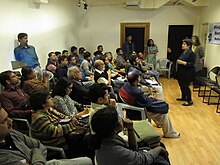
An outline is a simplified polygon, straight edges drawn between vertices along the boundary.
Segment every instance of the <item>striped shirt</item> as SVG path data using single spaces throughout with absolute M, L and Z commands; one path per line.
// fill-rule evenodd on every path
M 66 142 L 65 135 L 67 135 L 69 134 L 76 129 L 75 125 L 71 122 L 70 122 L 67 124 L 61 124 L 58 122 L 62 119 L 66 119 L 71 117 L 69 116 L 67 116 L 61 113 L 60 113 L 54 109 L 50 108 L 47 113 L 45 110 L 39 110 L 32 114 L 31 134 L 32 134 L 33 137 L 40 140 L 43 144 L 53 146 L 64 147 L 62 148 L 67 149 L 68 147 Z

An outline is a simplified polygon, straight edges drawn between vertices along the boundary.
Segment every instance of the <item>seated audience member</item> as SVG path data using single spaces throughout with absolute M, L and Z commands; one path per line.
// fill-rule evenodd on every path
M 72 67 L 73 66 L 77 66 L 77 54 L 72 54 L 68 56 L 68 68 Z
M 142 148 L 138 148 L 136 140 L 132 121 L 128 119 L 121 119 L 118 114 L 115 108 L 107 107 L 108 108 L 103 108 L 96 112 L 93 116 L 91 122 L 91 126 L 95 134 L 91 136 L 90 143 L 90 147 L 96 150 L 96 156 L 97 164 L 106 165 L 113 165 L 111 164 L 118 165 L 143 165 L 158 164 L 169 165 L 168 152 L 163 148 L 159 146 L 153 149 L 148 148 L 146 147 Z M 128 142 L 126 142 L 117 134 L 125 128 L 127 128 L 128 132 Z
M 22 75 L 22 80 L 21 85 L 23 90 L 29 95 L 34 92 L 38 91 L 39 90 L 48 89 L 49 85 L 49 79 L 48 81 L 49 75 L 47 73 L 43 74 L 43 79 L 42 81 L 36 78 L 36 75 L 34 71 L 31 67 L 27 66 L 23 66 L 21 71 Z
M 105 57 L 103 53 L 103 46 L 102 45 L 98 45 L 97 48 L 97 53 L 98 51 L 100 55 L 100 59 L 103 60 L 104 60 L 104 56 Z
M 114 65 L 113 67 L 112 62 L 111 64 L 108 57 L 105 57 L 105 58 L 104 62 L 108 69 L 109 68 L 111 71 L 111 78 L 117 78 L 118 76 L 123 77 L 115 68 L 114 70 Z
M 60 79 L 64 77 L 67 77 L 67 73 L 68 67 L 67 69 L 68 61 L 66 56 L 60 56 L 58 59 L 59 66 L 57 67 L 56 71 L 56 75 L 58 79 Z
M 2 165 L 35 164 L 41 165 L 45 164 L 49 165 L 60 164 L 60 165 L 65 164 L 73 164 L 88 165 L 92 165 L 92 163 L 90 159 L 86 157 L 84 157 L 73 159 L 64 159 L 59 160 L 53 159 L 55 160 L 46 161 L 47 150 L 46 149 L 38 140 L 31 138 L 17 131 L 12 129 L 12 125 L 13 123 L 12 119 L 9 118 L 7 113 L 4 109 L 0 107 L 0 156 L 0 164 Z
M 132 70 L 134 71 L 129 72 L 127 77 L 128 81 L 128 82 L 124 84 L 124 86 L 120 89 L 119 93 L 120 95 L 128 104 L 140 107 L 145 107 L 147 111 L 147 113 L 148 119 L 152 119 L 158 126 L 161 126 L 164 134 L 164 137 L 171 138 L 179 138 L 180 134 L 181 133 L 176 132 L 166 111 L 164 110 L 166 109 L 159 110 L 155 108 L 155 105 L 158 105 L 159 100 L 145 96 L 142 90 L 138 88 L 138 84 L 140 80 L 140 78 L 139 74 L 137 70 Z M 168 106 L 167 109 L 168 111 Z
M 95 69 L 94 75 L 94 79 L 96 83 L 104 83 L 104 84 L 112 86 L 115 93 L 119 93 L 118 92 L 120 88 L 124 83 L 123 81 L 118 80 L 114 80 L 114 83 L 111 79 L 111 70 L 106 66 L 102 60 L 97 60 L 94 65 Z
M 71 116 L 81 116 L 89 113 L 89 109 L 87 108 L 83 108 L 83 106 L 77 102 L 73 100 L 69 97 L 69 95 L 72 91 L 73 86 L 71 80 L 70 80 L 66 78 L 61 78 L 57 83 L 52 93 L 53 101 L 53 108 L 54 108 L 58 111 L 64 114 L 64 115 Z
M 56 74 L 56 69 L 58 65 L 58 58 L 54 52 L 50 52 L 48 55 L 49 58 L 48 59 L 47 65 L 46 65 L 45 69 L 53 73 L 54 74 Z
M 58 59 L 61 55 L 61 52 L 59 51 L 55 51 L 55 53 Z
M 20 82 L 19 78 L 13 72 L 8 70 L 9 71 L 5 71 L 0 74 L 0 82 L 3 87 L 4 85 L 4 90 L 1 94 L 1 99 L 2 107 L 6 110 L 10 117 L 25 118 L 29 120 L 30 120 L 32 112 L 32 111 L 28 106 L 28 102 L 29 96 L 21 89 L 18 86 Z
M 114 99 L 110 99 L 110 95 L 109 95 L 107 86 L 104 84 L 103 83 L 99 84 L 96 83 L 92 85 L 89 90 L 89 94 L 91 102 L 90 116 L 89 119 L 90 123 L 93 116 L 98 110 L 106 107 L 107 106 L 112 106 L 116 108 L 116 101 Z
M 158 82 L 159 78 L 159 72 L 155 70 L 151 70 L 147 63 L 144 61 L 144 56 L 142 52 L 139 52 L 137 56 L 138 60 L 139 58 L 139 63 L 138 61 L 140 69 L 144 72 L 147 72 L 145 73 L 151 76 L 155 77 L 155 78 Z
M 92 81 L 93 79 L 93 75 L 87 76 L 85 75 L 83 71 L 81 71 L 79 66 L 78 65 L 77 61 L 78 61 L 76 56 L 75 55 L 72 55 L 68 56 L 68 62 L 69 60 L 68 68 L 75 66 L 78 68 L 80 69 L 78 70 L 80 70 L 82 74 L 82 79 L 80 80 L 84 82 L 88 81 Z
M 49 91 L 45 90 L 41 90 L 39 91 L 31 94 L 29 100 L 30 104 L 34 111 L 32 115 L 31 129 L 31 133 L 33 137 L 40 140 L 42 144 L 53 146 L 60 147 L 64 148 L 65 152 L 69 155 L 74 156 L 72 155 L 77 156 L 74 154 L 82 154 L 85 150 L 85 148 L 83 142 L 83 137 L 74 141 L 67 138 L 73 132 L 81 129 L 82 127 L 78 126 L 79 123 L 75 117 L 67 116 L 63 114 L 52 108 L 53 104 L 53 100 L 49 93 Z M 69 119 L 69 121 L 63 121 L 62 123 L 62 119 Z
M 80 65 L 84 59 L 83 54 L 84 52 L 85 54 L 86 50 L 84 47 L 80 47 L 79 50 L 79 59 Z
M 113 57 L 111 52 L 106 52 L 105 55 L 105 62 L 107 66 L 108 64 L 108 67 L 112 70 L 110 71 L 114 71 L 115 67 L 114 69 L 113 61 Z
M 71 99 L 78 102 L 79 103 L 83 104 L 88 105 L 90 104 L 89 95 L 89 86 L 91 85 L 84 85 L 82 81 L 81 82 L 82 77 L 82 73 L 80 71 L 77 67 L 72 67 L 68 69 L 68 73 L 67 74 L 69 79 L 72 81 L 73 85 L 72 91 L 69 96 L 70 96 Z
M 69 54 L 68 50 L 63 50 L 62 52 L 62 56 L 69 56 Z
M 94 64 L 96 60 L 100 60 L 101 58 L 101 53 L 99 51 L 95 51 L 93 54 L 94 56 L 92 61 Z
M 148 75 L 148 73 L 144 72 L 140 69 L 140 65 L 138 65 L 140 61 L 138 58 L 139 57 L 134 56 L 130 56 L 129 61 L 131 65 L 131 66 L 128 68 L 127 73 L 133 71 L 133 70 L 137 70 L 140 76 L 140 83 L 142 88 L 141 88 L 145 93 L 145 91 L 149 94 L 151 94 L 147 91 L 149 90 L 146 90 L 145 86 L 150 87 L 151 90 L 156 92 L 156 98 L 160 100 L 164 100 L 163 89 L 161 85 L 160 85 L 158 81 L 156 85 L 148 83 L 145 79 L 149 79 L 153 80 L 156 78 L 152 78 L 151 79 L 152 75 Z
M 81 71 L 84 72 L 85 76 L 89 76 L 93 74 L 92 71 L 92 66 L 90 62 L 91 60 L 91 53 L 90 52 L 87 52 L 83 53 L 84 60 L 82 62 L 80 66 Z
M 116 49 L 117 57 L 115 61 L 116 65 L 116 69 L 121 70 L 119 69 L 124 69 L 126 66 L 127 65 L 125 59 L 124 60 L 123 50 L 120 48 L 118 48 Z
M 111 71 L 108 67 L 107 70 L 105 64 L 102 60 L 96 60 L 94 64 L 95 70 L 94 74 L 94 78 L 95 82 L 99 83 L 103 83 L 107 85 L 112 85 L 111 82 Z
M 78 52 L 77 51 L 77 47 L 76 46 L 72 46 L 71 49 L 71 55 L 76 54 L 76 56 Z

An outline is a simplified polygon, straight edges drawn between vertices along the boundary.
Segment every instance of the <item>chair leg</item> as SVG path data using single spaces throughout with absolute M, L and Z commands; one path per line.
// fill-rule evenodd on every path
M 206 86 L 205 86 L 203 98 L 203 103 L 207 103 L 205 102 L 206 92 Z
M 210 101 L 211 95 L 212 90 L 210 88 L 209 97 L 208 95 L 208 100 L 207 104 L 210 105 Z
M 220 113 L 220 111 L 218 111 L 220 102 L 220 95 L 219 93 L 218 103 L 217 104 L 216 113 Z

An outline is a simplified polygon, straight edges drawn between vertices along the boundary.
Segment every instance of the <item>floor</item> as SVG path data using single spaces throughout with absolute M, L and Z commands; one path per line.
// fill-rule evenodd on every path
M 177 81 L 173 79 L 161 78 L 160 81 L 163 85 L 165 100 L 169 103 L 170 107 L 169 111 L 169 115 L 174 126 L 177 131 L 181 133 L 180 139 L 172 139 L 162 138 L 162 142 L 166 145 L 167 149 L 169 152 L 172 165 L 220 165 L 220 114 L 215 113 L 216 105 L 208 105 L 202 102 L 202 98 L 197 96 L 197 92 L 192 92 L 193 103 L 194 102 L 193 106 L 187 107 L 183 107 L 181 102 L 176 101 L 176 98 L 180 96 L 180 92 L 179 87 Z M 161 134 L 162 136 L 162 130 L 155 127 Z

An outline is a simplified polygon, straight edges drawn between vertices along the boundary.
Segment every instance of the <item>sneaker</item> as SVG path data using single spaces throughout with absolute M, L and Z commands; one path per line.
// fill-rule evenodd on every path
M 165 138 L 179 138 L 180 137 L 180 133 L 174 132 L 168 135 L 164 135 Z

